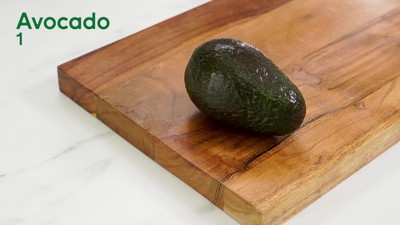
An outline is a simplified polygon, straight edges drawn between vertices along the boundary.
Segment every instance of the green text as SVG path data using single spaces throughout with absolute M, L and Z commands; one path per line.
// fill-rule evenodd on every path
M 108 28 L 110 26 L 110 22 L 108 18 L 104 17 L 99 17 L 101 18 L 96 19 L 96 13 L 92 12 L 91 16 L 85 18 L 77 17 L 68 18 L 66 17 L 61 17 L 56 19 L 52 17 L 38 17 L 40 18 L 32 17 L 30 18 L 26 12 L 23 12 L 20 17 L 19 21 L 17 25 L 17 29 L 25 28 L 30 29 L 38 29 L 45 28 L 50 30 L 56 28 L 64 30 L 69 29 L 77 30 L 78 29 L 94 29 L 98 28 L 103 30 Z

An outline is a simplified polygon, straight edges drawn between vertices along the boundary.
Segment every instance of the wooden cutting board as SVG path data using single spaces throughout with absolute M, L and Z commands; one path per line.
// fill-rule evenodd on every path
M 155 161 L 188 184 L 242 224 L 249 225 L 262 224 L 275 225 L 283 222 L 383 152 L 400 139 L 400 2 L 396 0 L 292 0 L 238 0 L 216 0 L 68 62 L 58 66 L 59 85 L 62 92 L 98 118 Z M 257 47 L 272 59 L 303 92 L 307 105 L 307 114 L 304 124 L 293 134 L 285 136 L 273 136 L 259 135 L 230 128 L 219 124 L 199 113 L 186 94 L 183 81 L 184 70 L 194 48 L 206 40 L 220 37 L 230 37 L 243 40 Z

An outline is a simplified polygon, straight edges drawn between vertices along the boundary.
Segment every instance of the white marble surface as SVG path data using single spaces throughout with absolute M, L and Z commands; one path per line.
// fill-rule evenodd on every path
M 0 0 L 0 127 L 0 225 L 79 224 L 93 225 L 126 224 L 154 225 L 159 224 L 190 225 L 233 225 L 237 223 L 188 186 L 153 162 L 104 125 L 59 92 L 56 73 L 56 66 L 68 60 L 152 25 L 201 4 L 207 0 L 149 0 L 145 1 L 129 0 L 114 1 L 100 0 L 96 1 Z M 365 225 L 400 225 L 399 201 L 400 203 L 400 144 L 396 144 L 385 153 L 286 223 L 290 225 L 336 225 L 340 224 Z M 24 30 L 24 46 L 18 46 L 16 26 L 20 15 L 24 10 L 31 16 L 48 16 L 59 17 L 88 16 L 92 12 L 110 19 L 111 25 L 108 30 L 85 31 L 57 30 Z

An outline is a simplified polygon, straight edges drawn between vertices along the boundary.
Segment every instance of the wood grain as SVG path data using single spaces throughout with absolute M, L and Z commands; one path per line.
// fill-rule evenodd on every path
M 400 139 L 400 32 L 400 8 L 397 0 L 353 1 L 342 0 L 270 1 L 244 0 L 240 1 L 216 0 L 59 66 L 58 70 L 60 90 L 87 110 L 92 113 L 148 156 L 187 183 L 242 224 L 280 224 L 366 164 Z M 225 127 L 202 115 L 191 102 L 186 93 L 183 82 L 183 72 L 193 49 L 206 40 L 218 37 L 234 37 L 250 43 L 266 53 L 288 76 L 301 90 L 307 102 L 307 115 L 303 126 L 292 134 L 285 136 L 266 136 Z

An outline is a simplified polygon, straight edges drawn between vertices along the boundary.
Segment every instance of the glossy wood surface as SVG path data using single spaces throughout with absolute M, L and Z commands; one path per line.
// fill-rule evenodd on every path
M 324 1 L 316 0 L 270 1 L 242 0 L 238 1 L 216 0 L 59 66 L 58 70 L 60 90 L 80 105 L 93 114 L 151 158 L 191 186 L 242 224 L 280 224 L 366 164 L 400 139 L 400 0 L 330 0 Z M 191 102 L 186 93 L 183 82 L 184 69 L 194 48 L 206 40 L 219 37 L 230 37 L 240 39 L 252 44 L 267 54 L 302 91 L 307 103 L 307 114 L 304 124 L 294 134 L 278 137 L 251 133 L 223 126 L 203 116 Z

